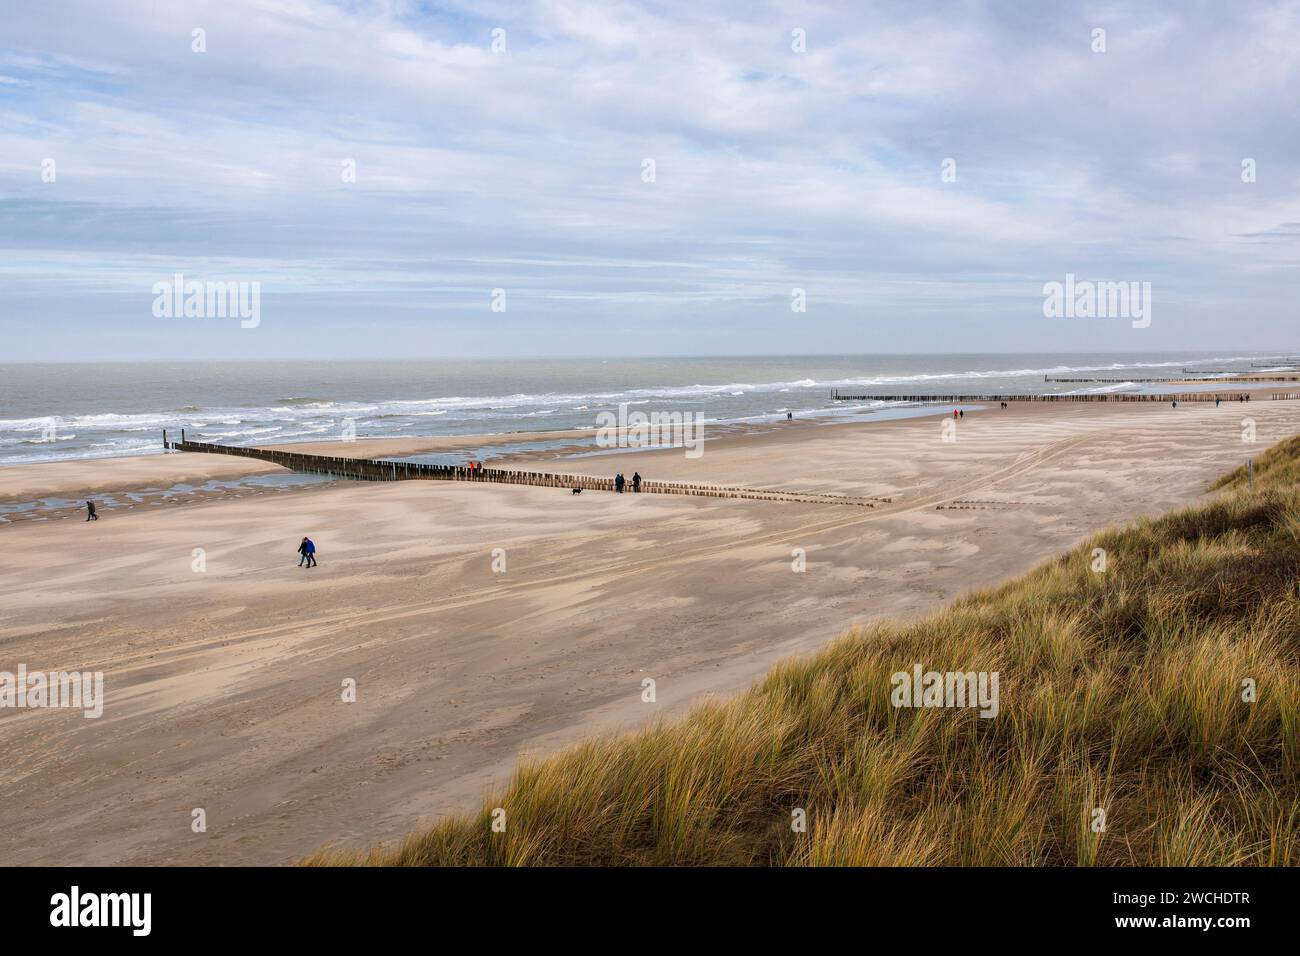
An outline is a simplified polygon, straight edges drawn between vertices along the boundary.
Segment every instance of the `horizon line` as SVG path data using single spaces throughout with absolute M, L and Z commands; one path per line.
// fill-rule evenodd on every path
M 515 355 L 407 356 L 311 358 L 307 357 L 272 358 L 245 358 L 35 359 L 20 359 L 0 362 L 0 368 L 15 366 L 66 365 L 190 364 L 195 365 L 325 363 L 356 364 L 370 362 L 395 363 L 501 361 L 536 362 L 563 360 L 623 361 L 634 360 L 817 358 L 864 358 L 918 356 L 1002 356 L 1036 355 L 1103 356 L 1207 354 L 1226 351 L 1221 348 L 1188 348 L 1184 349 L 1120 350 L 1074 350 L 1052 351 L 1026 350 L 965 351 L 783 352 L 673 354 L 597 354 Z M 1239 359 L 1282 359 L 1295 357 L 1283 350 L 1238 355 Z

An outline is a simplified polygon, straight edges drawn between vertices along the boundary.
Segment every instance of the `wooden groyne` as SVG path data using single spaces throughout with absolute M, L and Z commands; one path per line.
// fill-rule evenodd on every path
M 1237 382 L 1271 382 L 1300 381 L 1300 375 L 1247 375 L 1235 373 L 1223 373 L 1233 374 L 1234 378 L 1226 379 L 1219 377 L 1202 378 L 1185 376 L 1157 378 L 1069 378 L 1045 376 L 1044 383 L 1072 383 L 1114 384 L 1183 383 L 1206 383 L 1231 384 Z
M 1100 378 L 1082 377 L 1078 378 L 1064 377 L 1044 376 L 1044 383 L 1069 383 L 1073 384 L 1082 383 L 1120 384 L 1137 383 L 1145 384 L 1152 383 L 1167 383 L 1178 382 L 1183 383 L 1191 381 L 1187 376 L 1182 375 L 1174 377 L 1120 378 Z
M 1132 393 L 1041 394 L 1008 394 L 922 395 L 885 394 L 848 395 L 834 391 L 831 399 L 838 401 L 868 401 L 907 402 L 919 404 L 933 404 L 1005 402 L 1189 402 L 1235 401 L 1241 398 L 1249 401 L 1249 393 L 1234 392 L 1201 392 L 1158 394 Z
M 318 474 L 341 479 L 373 481 L 436 480 L 510 484 L 612 492 L 616 490 L 613 478 L 493 468 L 478 468 L 336 456 L 326 456 L 244 446 L 232 446 L 186 440 L 182 429 L 182 441 L 168 441 L 165 430 L 163 436 L 164 449 L 209 454 L 223 454 L 263 460 L 296 472 Z M 872 508 L 878 503 L 888 503 L 892 499 L 866 496 L 853 496 L 779 489 L 761 489 L 644 480 L 641 485 L 641 493 L 664 494 L 844 505 Z M 630 480 L 625 489 L 632 492 Z

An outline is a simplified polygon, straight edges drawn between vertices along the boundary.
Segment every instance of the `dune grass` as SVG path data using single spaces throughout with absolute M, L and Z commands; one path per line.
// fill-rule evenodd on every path
M 305 861 L 309 865 L 1235 865 L 1300 864 L 1300 436 L 1259 456 L 1249 488 L 1244 468 L 1221 478 L 1213 501 L 1100 535 L 1018 579 L 971 595 L 915 623 L 885 623 L 851 633 L 811 657 L 784 662 L 740 697 L 699 705 L 682 719 L 624 736 L 591 739 L 547 759 L 520 764 L 510 783 L 476 814 L 453 818 L 410 835 L 403 843 L 361 851 L 326 847 Z M 998 671 L 1001 711 L 987 720 L 974 709 L 893 707 L 890 676 L 918 664 L 935 671 Z M 492 830 L 494 809 L 505 810 L 505 832 Z M 1105 550 L 1105 572 L 1096 571 L 1095 548 Z M 806 831 L 792 826 L 796 809 L 804 812 Z

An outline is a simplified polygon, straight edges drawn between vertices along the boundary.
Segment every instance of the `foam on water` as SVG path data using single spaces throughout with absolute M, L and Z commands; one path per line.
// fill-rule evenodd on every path
M 547 430 L 594 429 L 598 415 L 624 404 L 645 411 L 694 412 L 713 422 L 768 421 L 792 412 L 796 417 L 861 415 L 869 406 L 830 401 L 831 389 L 908 393 L 1063 392 L 1068 390 L 1119 391 L 1144 387 L 1131 382 L 1086 386 L 1044 383 L 1043 376 L 1131 374 L 1136 378 L 1174 374 L 1182 366 L 1259 372 L 1249 364 L 1268 357 L 1165 353 L 1146 355 L 1050 355 L 810 356 L 730 358 L 405 362 L 210 363 L 0 366 L 0 464 L 160 453 L 163 428 L 203 440 L 235 444 L 276 444 L 338 437 L 350 426 L 358 437 L 498 434 Z

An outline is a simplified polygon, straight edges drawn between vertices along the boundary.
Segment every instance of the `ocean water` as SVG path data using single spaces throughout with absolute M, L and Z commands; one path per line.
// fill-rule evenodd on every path
M 219 363 L 0 364 L 0 465 L 160 453 L 164 428 L 192 439 L 234 444 L 265 444 L 338 438 L 350 422 L 358 438 L 440 435 L 492 435 L 596 427 L 598 414 L 625 404 L 644 412 L 693 412 L 712 422 L 742 422 L 829 415 L 871 416 L 889 411 L 879 405 L 831 402 L 831 389 L 912 394 L 977 392 L 1032 393 L 1144 388 L 1126 379 L 1179 375 L 1183 366 L 1205 371 L 1252 371 L 1269 357 L 1186 352 L 1139 354 L 1003 354 L 494 360 Z M 1075 372 L 1116 379 L 1116 383 L 1085 385 L 1044 383 L 1044 375 L 1065 376 Z

